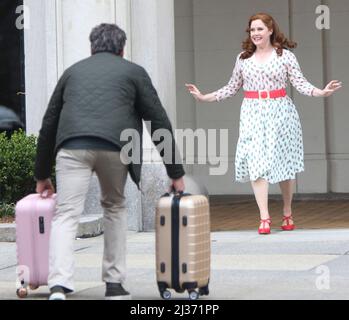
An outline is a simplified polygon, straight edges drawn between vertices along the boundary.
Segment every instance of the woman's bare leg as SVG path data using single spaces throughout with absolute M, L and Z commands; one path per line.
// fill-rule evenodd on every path
M 251 182 L 254 193 L 258 207 L 259 207 L 260 215 L 261 220 L 269 219 L 270 218 L 268 206 L 268 189 L 269 185 L 267 181 L 263 179 L 259 179 Z M 263 227 L 262 224 L 261 227 Z
M 282 192 L 283 200 L 283 214 L 286 218 L 292 215 L 292 207 L 293 193 L 295 182 L 297 180 L 287 180 L 279 183 L 280 188 Z M 290 221 L 289 221 L 292 226 L 293 222 L 291 219 Z M 284 225 L 288 224 L 284 220 L 283 225 Z

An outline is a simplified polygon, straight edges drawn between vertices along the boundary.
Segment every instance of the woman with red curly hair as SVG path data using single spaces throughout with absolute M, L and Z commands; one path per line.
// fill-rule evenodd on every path
M 269 14 L 259 13 L 250 18 L 247 30 L 248 36 L 242 45 L 244 51 L 238 55 L 230 81 L 226 86 L 214 92 L 207 94 L 202 94 L 194 84 L 185 84 L 189 91 L 198 101 L 207 102 L 221 101 L 234 95 L 243 87 L 245 98 L 241 106 L 239 139 L 237 146 L 235 164 L 236 181 L 245 182 L 251 181 L 256 200 L 260 211 L 260 225 L 258 230 L 260 234 L 269 234 L 271 222 L 268 206 L 268 188 L 269 184 L 279 183 L 284 203 L 282 229 L 290 231 L 295 228 L 292 216 L 292 204 L 293 190 L 297 173 L 304 171 L 304 157 L 301 125 L 296 108 L 291 99 L 287 96 L 286 89 L 288 81 L 303 95 L 318 97 L 328 97 L 341 87 L 341 83 L 336 80 L 329 82 L 323 90 L 317 88 L 307 81 L 303 75 L 296 57 L 288 48 L 296 48 L 296 43 L 287 39 L 280 30 L 277 23 Z

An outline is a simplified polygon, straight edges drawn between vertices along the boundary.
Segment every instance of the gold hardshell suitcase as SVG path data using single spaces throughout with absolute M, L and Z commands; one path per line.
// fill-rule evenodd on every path
M 210 275 L 210 256 L 211 252 L 210 245 L 210 223 L 209 202 L 207 197 L 203 195 L 192 195 L 180 193 L 178 194 L 167 194 L 159 199 L 156 209 L 156 259 L 157 281 L 161 297 L 165 299 L 171 299 L 171 292 L 167 289 L 173 289 L 177 292 L 182 293 L 187 289 L 190 300 L 196 300 L 201 295 L 209 295 L 209 289 L 208 287 Z

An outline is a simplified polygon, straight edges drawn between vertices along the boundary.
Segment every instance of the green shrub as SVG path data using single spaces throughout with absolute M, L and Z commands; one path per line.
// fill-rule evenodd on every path
M 13 204 L 8 204 L 0 203 L 0 219 L 2 218 L 13 217 L 14 215 L 15 209 L 15 205 Z
M 33 135 L 27 136 L 23 130 L 20 130 L 12 134 L 11 138 L 7 138 L 5 133 L 0 133 L 0 205 L 5 204 L 9 205 L 15 203 L 22 198 L 27 195 L 35 192 L 36 183 L 34 179 L 34 167 L 36 154 L 37 138 Z M 54 169 L 53 167 L 52 178 L 53 184 L 55 184 L 55 178 Z
M 34 165 L 36 153 L 36 146 L 37 140 L 35 136 L 28 136 L 21 130 L 16 132 L 8 139 L 4 133 L 0 134 L 0 203 L 10 204 L 15 203 L 26 195 L 35 192 L 34 169 Z
M 10 138 L 6 137 L 6 133 L 0 133 L 0 217 L 13 216 L 14 212 L 14 204 L 24 197 L 32 193 L 35 193 L 36 183 L 34 179 L 34 168 L 36 155 L 37 139 L 34 135 L 27 136 L 23 130 L 20 130 L 12 134 Z M 52 174 L 51 178 L 54 186 L 55 184 L 55 168 L 53 168 Z

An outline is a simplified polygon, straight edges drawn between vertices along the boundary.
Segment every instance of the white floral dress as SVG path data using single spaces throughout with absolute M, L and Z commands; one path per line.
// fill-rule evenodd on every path
M 296 173 L 304 171 L 304 160 L 302 130 L 297 110 L 291 99 L 287 96 L 282 98 L 270 99 L 253 99 L 245 98 L 242 104 L 240 116 L 240 125 L 239 138 L 236 151 L 235 168 L 236 180 L 240 182 L 255 181 L 260 177 L 273 184 L 278 182 L 296 178 Z M 291 51 L 284 49 L 282 56 L 278 56 L 274 49 L 270 57 L 263 65 L 257 62 L 254 55 L 248 59 L 242 60 L 238 55 L 231 79 L 228 84 L 214 93 L 218 102 L 236 94 L 242 86 L 245 91 L 272 90 L 286 88 L 289 80 L 294 87 L 302 94 L 311 96 L 314 86 L 307 81 L 303 75 L 296 57 Z

